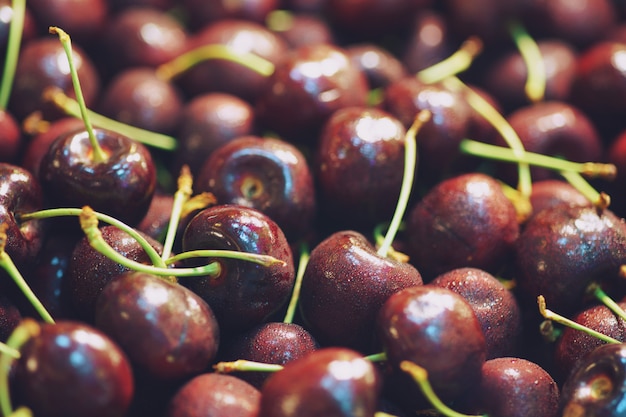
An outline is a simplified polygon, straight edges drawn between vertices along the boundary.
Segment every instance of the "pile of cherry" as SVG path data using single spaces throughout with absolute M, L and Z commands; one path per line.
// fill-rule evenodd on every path
M 618 0 L 504 0 L 251 0 L 247 2 L 187 0 L 0 0 L 0 53 L 7 57 L 0 95 L 0 410 L 2 416 L 69 417 L 78 416 L 253 417 L 469 415 L 549 417 L 622 416 L 626 405 L 626 103 L 626 3 Z

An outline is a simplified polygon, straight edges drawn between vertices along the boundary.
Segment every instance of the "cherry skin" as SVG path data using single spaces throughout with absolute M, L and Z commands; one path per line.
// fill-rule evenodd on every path
M 287 42 L 290 49 L 297 48 L 306 45 L 321 43 L 327 43 L 332 44 L 336 43 L 335 38 L 335 34 L 330 26 L 329 22 L 320 15 L 305 13 L 291 13 L 277 23 L 272 23 L 271 19 L 267 22 L 270 29 L 276 33 Z
M 404 360 L 414 362 L 427 370 L 431 384 L 436 393 L 443 399 L 452 400 L 458 396 L 480 380 L 481 370 L 486 358 L 486 342 L 479 322 L 470 305 L 462 296 L 448 289 L 427 284 L 408 288 L 398 291 L 389 298 L 380 309 L 376 323 L 376 327 L 379 332 L 389 359 L 396 368 Z
M 131 363 L 152 377 L 162 380 L 181 380 L 201 373 L 206 370 L 216 356 L 220 338 L 218 325 L 211 308 L 196 294 L 184 287 L 149 274 L 131 271 L 117 276 L 107 283 L 98 297 L 95 309 L 95 326 L 111 337 L 127 354 Z
M 10 335 L 19 324 L 23 317 L 18 307 L 7 294 L 2 294 L 0 297 L 0 342 L 5 343 Z
M 167 405 L 166 417 L 203 417 L 218 416 L 249 417 L 258 417 L 261 394 L 258 390 L 246 382 L 234 376 L 214 373 L 206 373 L 195 377 L 190 380 L 177 390 Z
M 18 155 L 22 147 L 22 135 L 20 127 L 12 114 L 5 110 L 0 110 L 0 162 L 17 163 Z
M 294 262 L 290 246 L 284 234 L 277 224 L 266 215 L 255 209 L 233 205 L 220 205 L 204 209 L 193 217 L 186 226 L 182 239 L 183 251 L 210 249 L 225 249 L 272 256 L 285 263 L 263 266 L 247 261 L 222 258 L 215 258 L 184 261 L 185 265 L 205 264 L 210 261 L 218 261 L 221 269 L 217 276 L 208 276 L 181 278 L 180 282 L 201 296 L 213 309 L 223 334 L 245 331 L 266 320 L 286 303 L 291 293 L 295 278 Z
M 537 213 L 546 208 L 561 204 L 588 206 L 592 205 L 588 198 L 568 182 L 557 179 L 548 179 L 544 180 L 533 181 L 530 198 L 530 202 L 533 209 L 533 213 Z
M 127 137 L 111 131 L 99 128 L 94 129 L 95 136 L 106 155 L 106 160 L 99 162 L 94 160 L 92 146 L 87 131 L 83 129 L 68 132 L 58 137 L 51 145 L 41 162 L 39 177 L 50 203 L 57 207 L 80 207 L 88 205 L 95 210 L 112 216 L 130 225 L 135 225 L 145 216 L 156 187 L 156 169 L 150 151 L 143 145 Z
M 304 273 L 299 301 L 300 312 L 307 328 L 322 345 L 343 346 L 371 353 L 380 346 L 372 325 L 380 308 L 391 295 L 402 289 L 422 284 L 422 278 L 419 272 L 409 264 L 379 255 L 371 243 L 360 233 L 353 231 L 339 231 L 331 235 L 318 244 L 312 251 Z
M 261 391 L 260 417 L 310 417 L 317 416 L 340 417 L 372 417 L 376 410 L 380 389 L 381 379 L 374 365 L 357 352 L 343 348 L 324 348 L 309 353 L 303 357 L 287 363 L 282 370 L 271 375 L 266 382 Z
M 626 400 L 624 393 L 626 389 L 626 344 L 607 344 L 597 347 L 572 369 L 562 388 L 561 399 L 561 410 L 563 416 L 606 417 L 619 415 L 624 408 Z
M 384 110 L 362 107 L 346 107 L 333 113 L 322 129 L 315 151 L 314 160 L 314 170 L 320 195 L 320 205 L 324 214 L 345 226 L 360 228 L 388 220 L 392 217 L 394 208 L 389 202 L 398 200 L 402 183 L 404 166 L 406 129 L 398 119 Z
M 452 52 L 452 41 L 449 27 L 445 16 L 440 12 L 433 10 L 424 10 L 416 15 L 411 24 L 409 37 L 400 59 L 410 73 L 415 73 L 439 62 L 448 57 Z
M 384 87 L 393 82 L 406 76 L 407 71 L 402 62 L 387 50 L 374 43 L 361 43 L 346 46 L 346 51 L 353 61 L 366 75 L 370 88 Z
M 426 195 L 410 209 L 407 220 L 406 233 L 409 253 L 412 262 L 429 281 L 435 276 L 453 269 L 463 267 L 476 267 L 494 273 L 512 256 L 515 243 L 519 235 L 519 226 L 516 213 L 512 203 L 503 192 L 501 184 L 492 177 L 481 173 L 466 173 L 444 180 L 428 191 Z
M 233 3 L 226 0 L 218 0 L 207 2 L 200 0 L 183 0 L 182 4 L 185 10 L 189 15 L 192 27 L 202 27 L 213 22 L 234 19 L 250 21 L 260 24 L 264 24 L 269 13 L 279 8 L 280 0 L 248 0 L 241 2 Z
M 278 138 L 264 138 L 256 136 L 242 136 L 234 139 L 216 149 L 204 162 L 194 184 L 195 192 L 211 192 L 221 204 L 234 204 L 256 209 L 264 213 L 276 223 L 290 240 L 302 236 L 311 228 L 316 208 L 316 202 L 313 177 L 304 154 L 293 144 Z
M 54 417 L 122 417 L 129 407 L 134 391 L 134 380 L 131 367 L 123 351 L 108 337 L 100 331 L 83 323 L 70 321 L 61 321 L 54 324 L 43 324 L 38 335 L 30 338 L 20 349 L 21 356 L 16 365 L 15 376 L 12 386 L 19 401 L 29 407 L 35 415 L 44 415 Z

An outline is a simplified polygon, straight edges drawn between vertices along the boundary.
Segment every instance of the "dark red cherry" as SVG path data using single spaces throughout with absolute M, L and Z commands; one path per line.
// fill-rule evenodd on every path
M 301 357 L 319 348 L 318 344 L 314 337 L 303 327 L 294 323 L 270 322 L 258 326 L 234 338 L 227 346 L 226 355 L 228 360 L 236 360 L 240 359 L 263 363 L 283 365 Z M 233 374 L 241 378 L 260 389 L 271 373 L 265 372 L 246 371 Z
M 322 129 L 314 154 L 314 170 L 320 195 L 320 206 L 325 215 L 348 227 L 372 226 L 378 222 L 387 221 L 392 217 L 395 206 L 389 202 L 398 201 L 404 172 L 406 130 L 400 120 L 384 110 L 364 107 L 347 107 L 333 113 Z
M 620 415 L 626 406 L 626 398 L 624 394 L 626 390 L 626 344 L 606 344 L 598 347 L 589 354 L 572 369 L 567 379 L 563 384 L 560 403 L 562 416 L 599 417 L 611 417 Z
M 256 103 L 256 110 L 259 123 L 289 140 L 294 140 L 302 143 L 315 141 L 322 124 L 337 110 L 344 107 L 365 105 L 367 100 L 368 86 L 365 75 L 344 50 L 336 46 L 328 44 L 306 45 L 291 51 L 277 65 L 274 72 L 269 78 L 268 84 Z
M 511 356 L 518 353 L 522 334 L 522 313 L 519 305 L 514 295 L 504 284 L 491 274 L 476 268 L 459 268 L 445 273 L 435 278 L 430 284 L 452 290 L 462 296 L 468 301 L 480 323 L 487 345 L 487 359 L 506 356 Z
M 43 324 L 38 335 L 31 337 L 20 349 L 21 356 L 16 365 L 15 376 L 12 385 L 19 403 L 26 405 L 37 415 L 56 417 L 123 417 L 131 402 L 134 390 L 134 380 L 130 364 L 122 350 L 108 337 L 100 331 L 81 322 L 62 321 L 55 324 Z
M 172 215 L 172 210 L 174 202 L 174 197 L 172 194 L 157 190 L 152 199 L 146 215 L 136 227 L 136 229 L 158 241 L 164 241 Z
M 43 101 L 42 94 L 47 87 L 55 86 L 63 90 L 65 94 L 74 97 L 74 90 L 71 80 L 69 65 L 66 53 L 58 39 L 44 37 L 35 39 L 22 47 L 19 57 L 9 108 L 17 119 L 21 120 L 36 110 L 45 110 L 44 117 L 49 118 L 53 117 L 57 118 L 60 112 L 50 104 Z M 100 76 L 91 59 L 79 45 L 73 45 L 72 50 L 73 61 L 80 80 L 82 92 L 87 106 L 91 107 L 94 103 L 100 90 Z
M 488 45 L 502 46 L 503 42 L 508 41 L 507 23 L 514 19 L 519 15 L 521 8 L 525 3 L 524 0 L 516 0 L 503 2 L 498 0 L 475 0 L 470 2 L 463 0 L 447 0 L 444 2 L 444 9 L 448 22 L 448 26 L 451 32 L 460 39 L 464 39 L 470 36 L 477 36 Z
M 260 24 L 264 24 L 267 17 L 271 12 L 280 7 L 280 0 L 248 0 L 233 2 L 226 0 L 216 0 L 208 2 L 201 0 L 184 0 L 181 2 L 188 16 L 193 27 L 201 27 L 215 21 L 234 19 L 238 19 L 252 21 Z
M 110 259 L 90 246 L 87 237 L 83 237 L 77 243 L 73 249 L 67 273 L 68 275 L 66 283 L 73 307 L 78 318 L 87 322 L 93 322 L 97 298 L 107 283 L 117 276 L 130 269 Z M 152 264 L 146 252 L 135 239 L 117 227 L 109 225 L 105 225 L 100 228 L 104 241 L 110 245 L 114 250 L 129 259 L 146 264 Z M 161 251 L 162 245 L 149 237 L 145 236 L 148 241 L 157 251 Z
M 105 129 L 95 128 L 94 133 L 106 157 L 102 162 L 94 159 L 93 148 L 87 131 L 83 128 L 62 134 L 52 144 L 41 162 L 39 178 L 52 205 L 59 207 L 80 207 L 88 205 L 96 211 L 103 212 L 131 225 L 138 223 L 146 214 L 156 187 L 156 168 L 150 152 L 144 145 L 118 133 Z
M 533 181 L 530 198 L 530 202 L 534 213 L 537 213 L 546 208 L 561 204 L 588 206 L 592 205 L 591 201 L 583 194 L 568 182 L 560 179 L 547 179 L 543 180 Z
M 362 234 L 352 231 L 341 231 L 332 234 L 317 245 L 312 251 L 304 273 L 299 302 L 300 311 L 307 328 L 322 345 L 344 346 L 370 353 L 379 346 L 373 324 L 381 307 L 391 295 L 404 288 L 421 285 L 422 279 L 418 271 L 409 264 L 379 255 L 373 246 Z
M 68 33 L 80 44 L 84 45 L 88 42 L 101 35 L 103 30 L 109 19 L 109 6 L 107 0 L 29 0 L 28 8 L 32 13 L 35 18 L 40 33 L 47 33 L 49 26 L 55 26 L 60 27 Z
M 0 110 L 0 162 L 17 163 L 18 156 L 23 144 L 21 128 L 13 115 L 6 110 Z
M 189 167 L 192 175 L 197 175 L 208 156 L 216 149 L 222 145 L 237 137 L 251 135 L 255 133 L 255 117 L 253 107 L 248 103 L 239 97 L 229 94 L 214 92 L 199 95 L 187 102 L 181 110 L 177 136 L 178 142 L 173 171 L 177 173 L 184 163 Z
M 401 57 L 402 62 L 406 67 L 410 73 L 415 73 L 439 62 L 448 57 L 452 52 L 452 41 L 450 31 L 446 17 L 440 12 L 434 10 L 426 9 L 417 14 L 414 18 L 410 26 L 410 34 Z
M 290 48 L 297 48 L 305 45 L 309 45 L 319 43 L 324 43 L 335 44 L 335 34 L 328 21 L 319 15 L 308 13 L 285 13 L 277 12 L 276 14 L 268 16 L 267 23 L 268 27 L 280 36 L 286 41 Z M 279 16 L 274 18 L 272 16 Z
M 233 139 L 212 152 L 203 164 L 194 185 L 195 192 L 211 192 L 220 204 L 234 204 L 256 209 L 264 213 L 276 223 L 289 239 L 301 236 L 311 228 L 316 207 L 316 200 L 312 174 L 304 154 L 293 144 L 278 138 L 263 138 L 255 136 L 244 136 Z
M 0 342 L 5 343 L 14 330 L 19 324 L 23 317 L 18 307 L 12 299 L 6 294 L 0 294 Z
M 424 285 L 403 289 L 388 298 L 380 310 L 376 324 L 390 361 L 396 368 L 403 361 L 411 361 L 426 369 L 435 393 L 445 399 L 453 399 L 480 381 L 481 369 L 486 357 L 486 343 L 480 324 L 470 305 L 463 297 L 449 289 L 428 285 Z
M 197 295 L 185 287 L 146 273 L 129 271 L 114 278 L 107 283 L 98 297 L 95 309 L 95 325 L 113 339 L 124 351 L 135 366 L 152 377 L 163 380 L 181 380 L 201 373 L 207 370 L 217 353 L 220 338 L 218 325 L 211 308 Z
M 144 129 L 162 133 L 170 133 L 174 132 L 179 122 L 179 117 L 183 104 L 183 98 L 181 93 L 173 84 L 158 77 L 152 68 L 144 67 L 135 67 L 118 72 L 114 78 L 108 83 L 99 100 L 98 109 L 104 115 L 124 123 Z
M 384 87 L 391 83 L 404 77 L 407 75 L 407 70 L 402 62 L 388 50 L 374 43 L 360 43 L 346 46 L 346 51 L 353 61 L 366 75 L 370 88 Z
M 247 330 L 266 320 L 286 303 L 291 293 L 295 278 L 294 262 L 291 249 L 284 234 L 277 224 L 266 215 L 255 209 L 233 205 L 219 205 L 202 210 L 189 221 L 182 237 L 183 251 L 210 249 L 232 250 L 272 256 L 283 262 L 267 266 L 263 266 L 247 261 L 222 258 L 203 258 L 185 261 L 186 265 L 204 265 L 212 261 L 220 263 L 220 272 L 215 276 L 208 276 L 181 278 L 180 282 L 201 296 L 212 308 L 217 318 L 222 333 L 235 333 Z
M 588 286 L 594 280 L 611 282 L 618 279 L 616 275 L 618 268 L 626 262 L 626 222 L 608 209 L 600 210 L 593 207 L 558 205 L 539 212 L 527 222 L 516 243 L 516 282 L 521 294 L 534 302 L 539 295 L 543 295 L 551 309 L 565 315 L 577 309 L 581 302 Z
M 476 267 L 494 273 L 510 259 L 519 233 L 519 227 L 516 211 L 512 203 L 503 192 L 501 184 L 494 178 L 482 173 L 466 173 L 442 181 L 432 188 L 410 210 L 407 218 L 406 233 L 409 253 L 412 262 L 428 280 L 439 274 L 461 267 Z
M 258 417 L 261 394 L 257 389 L 243 380 L 233 376 L 215 373 L 207 373 L 194 377 L 177 390 L 167 405 L 166 417 L 197 417 L 206 416 Z
M 312 417 L 316 416 L 341 417 L 372 417 L 377 409 L 381 380 L 376 368 L 358 352 L 343 348 L 324 348 L 309 353 L 303 357 L 287 363 L 282 370 L 271 375 L 261 390 L 261 401 L 259 417 Z

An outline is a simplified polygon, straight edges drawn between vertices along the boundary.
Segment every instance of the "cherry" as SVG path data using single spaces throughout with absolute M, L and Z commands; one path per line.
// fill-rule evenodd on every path
M 152 377 L 163 380 L 181 380 L 201 373 L 206 370 L 217 354 L 219 342 L 219 329 L 214 315 L 210 307 L 197 295 L 185 287 L 146 273 L 130 271 L 115 277 L 105 285 L 98 297 L 95 309 L 95 326 L 115 340 L 128 356 L 132 364 Z
M 252 417 L 258 416 L 261 397 L 260 391 L 246 382 L 234 376 L 215 373 L 205 373 L 191 379 L 176 391 L 168 403 L 166 413 L 167 417 L 215 416 Z
M 22 146 L 22 135 L 20 127 L 13 115 L 5 110 L 0 110 L 0 162 L 17 163 L 18 156 Z
M 333 233 L 317 245 L 312 251 L 304 273 L 299 303 L 300 311 L 307 328 L 322 345 L 343 346 L 367 352 L 376 349 L 376 334 L 372 326 L 381 307 L 391 295 L 402 289 L 423 284 L 420 273 L 413 266 L 379 254 L 370 242 L 360 233 L 348 230 Z
M 527 222 L 516 243 L 516 282 L 522 296 L 534 299 L 539 295 L 543 295 L 547 301 L 556 310 L 566 314 L 575 310 L 582 300 L 588 285 L 594 280 L 607 281 L 615 280 L 618 268 L 626 261 L 626 225 L 623 220 L 607 209 L 601 210 L 591 207 L 560 205 L 540 211 Z
M 291 249 L 284 234 L 277 224 L 266 215 L 255 209 L 232 205 L 219 205 L 202 210 L 189 221 L 182 237 L 182 247 L 184 252 L 205 249 L 225 249 L 272 256 L 280 260 L 267 267 L 235 259 L 215 259 L 220 268 L 216 275 L 186 278 L 181 278 L 180 282 L 201 296 L 212 308 L 217 318 L 221 330 L 225 333 L 235 333 L 247 330 L 265 321 L 285 304 L 289 297 L 295 278 L 294 262 Z M 206 260 L 185 260 L 184 265 L 207 264 Z
M 282 10 L 276 10 L 267 16 L 266 23 L 269 28 L 283 38 L 292 49 L 311 44 L 322 43 L 335 44 L 335 34 L 328 22 L 319 15 L 308 13 L 293 13 Z
M 146 215 L 136 227 L 137 230 L 145 234 L 158 241 L 162 241 L 167 231 L 170 221 L 172 213 L 172 209 L 174 204 L 174 197 L 172 194 L 166 193 L 157 189 L 152 199 Z
M 110 417 L 123 416 L 130 404 L 134 390 L 134 380 L 130 364 L 123 351 L 108 337 L 100 331 L 83 323 L 70 321 L 61 321 L 55 324 L 34 325 L 38 328 L 35 334 L 28 338 L 19 350 L 21 355 L 15 366 L 14 377 L 11 384 L 19 403 L 26 405 L 37 415 L 72 417 Z
M 561 396 L 561 412 L 563 416 L 577 415 L 582 416 L 612 416 L 619 415 L 625 406 L 624 392 L 625 388 L 626 344 L 608 344 L 600 346 L 584 357 L 571 371 L 563 385 Z
M 533 208 L 533 212 L 537 213 L 546 208 L 561 204 L 587 206 L 591 206 L 592 202 L 583 194 L 568 182 L 558 179 L 546 179 L 533 182 L 532 188 L 532 192 L 530 196 L 530 201 Z
M 0 294 L 0 342 L 6 342 L 10 335 L 19 324 L 23 317 L 18 307 L 7 294 Z
M 248 0 L 236 3 L 229 2 L 228 0 L 218 0 L 207 2 L 200 0 L 182 0 L 182 4 L 189 17 L 192 26 L 197 27 L 202 27 L 213 22 L 235 19 L 250 21 L 260 24 L 264 24 L 268 15 L 279 7 L 281 1 L 277 0 Z
M 183 165 L 187 165 L 193 175 L 197 175 L 202 165 L 210 154 L 222 145 L 239 136 L 253 135 L 256 131 L 254 110 L 252 106 L 241 98 L 230 94 L 216 92 L 198 95 L 187 102 L 179 113 L 180 120 L 177 134 L 178 142 L 173 170 L 177 173 Z
M 275 222 L 290 240 L 302 236 L 311 228 L 316 207 L 316 201 L 312 174 L 304 154 L 293 144 L 277 138 L 263 138 L 256 136 L 242 136 L 232 140 L 213 151 L 202 165 L 194 186 L 196 192 L 211 192 L 221 204 L 235 204 L 256 209 L 264 213 Z
M 402 62 L 389 51 L 374 43 L 360 43 L 346 46 L 346 51 L 358 68 L 365 73 L 370 88 L 375 88 L 384 87 L 391 83 L 404 77 L 407 75 L 407 70 Z
M 398 367 L 402 361 L 411 361 L 426 369 L 435 392 L 443 398 L 450 400 L 465 392 L 467 388 L 480 381 L 481 369 L 486 357 L 486 342 L 479 322 L 470 305 L 462 296 L 448 289 L 427 284 L 403 289 L 390 296 L 379 311 L 376 325 L 389 359 L 394 367 Z
M 475 268 L 458 268 L 440 275 L 433 280 L 430 284 L 452 290 L 465 298 L 471 306 L 480 323 L 487 345 L 487 359 L 518 354 L 522 333 L 522 316 L 521 309 L 513 293 L 505 287 L 505 285 L 492 275 L 482 270 Z
M 504 193 L 501 184 L 491 176 L 475 172 L 455 176 L 442 181 L 429 190 L 426 195 L 411 208 L 407 218 L 406 231 L 408 250 L 412 262 L 428 280 L 439 274 L 459 267 L 474 267 L 495 273 L 513 254 L 513 249 L 519 234 L 519 226 L 514 206 Z
M 261 390 L 260 417 L 297 417 L 329 416 L 346 417 L 350 416 L 361 417 L 372 416 L 376 410 L 380 389 L 381 379 L 374 365 L 357 352 L 343 348 L 324 348 L 309 353 L 303 357 L 287 363 L 282 370 L 271 375 Z

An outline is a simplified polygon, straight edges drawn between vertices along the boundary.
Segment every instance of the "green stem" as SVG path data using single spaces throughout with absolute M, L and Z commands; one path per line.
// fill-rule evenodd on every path
M 582 325 L 576 322 L 554 312 L 546 308 L 545 298 L 542 296 L 538 296 L 538 302 L 539 310 L 541 314 L 545 319 L 553 321 L 576 330 L 581 331 L 607 343 L 621 343 L 620 341 L 609 336 L 603 334 L 588 327 Z
M 581 176 L 578 172 L 570 171 L 561 171 L 560 175 L 564 177 L 571 185 L 584 195 L 596 207 L 602 210 L 606 208 L 610 205 L 611 200 L 609 195 L 603 192 L 599 192 Z
M 170 257 L 174 243 L 177 231 L 180 221 L 184 204 L 188 201 L 192 194 L 192 185 L 193 179 L 189 167 L 184 165 L 178 180 L 178 188 L 174 196 L 174 200 L 164 244 L 161 258 L 164 260 Z
M 386 257 L 399 229 L 407 207 L 414 180 L 417 157 L 417 153 L 416 136 L 423 124 L 430 120 L 431 112 L 427 110 L 422 110 L 417 114 L 413 123 L 406 133 L 405 138 L 405 154 L 403 178 L 400 193 L 395 211 L 384 239 L 377 252 L 381 256 Z
M 293 322 L 300 293 L 302 281 L 310 256 L 310 252 L 308 246 L 305 242 L 302 242 L 300 246 L 300 255 L 298 268 L 290 300 L 283 322 L 289 324 Z
M 608 295 L 597 283 L 592 283 L 589 288 L 590 293 L 594 295 L 594 297 L 600 301 L 615 314 L 622 319 L 626 321 L 626 313 L 623 308 Z
M 99 163 L 103 162 L 107 160 L 107 156 L 100 146 L 94 132 L 85 102 L 77 71 L 75 67 L 70 36 L 64 31 L 57 27 L 50 27 L 49 30 L 51 34 L 57 34 L 62 44 L 67 57 L 74 91 L 78 103 L 80 107 L 81 117 L 87 130 L 92 148 L 94 162 Z
M 128 234 L 131 238 L 135 239 L 146 253 L 153 265 L 163 268 L 167 266 L 155 248 L 146 240 L 144 236 L 135 229 L 115 218 L 99 212 L 93 211 L 97 219 L 116 227 Z M 34 212 L 21 214 L 18 220 L 23 221 L 38 219 L 48 219 L 60 217 L 66 217 L 70 216 L 79 217 L 84 210 L 80 208 L 58 208 L 54 209 L 47 209 Z
M 12 5 L 12 16 L 9 31 L 5 62 L 2 77 L 2 83 L 0 86 L 0 110 L 4 110 L 7 108 L 11 93 L 18 60 L 22 37 L 24 24 L 26 4 L 26 0 L 13 0 Z
M 270 76 L 274 71 L 275 67 L 273 63 L 255 54 L 246 52 L 238 52 L 234 49 L 226 45 L 216 44 L 211 44 L 198 47 L 173 59 L 173 60 L 158 67 L 156 71 L 158 77 L 164 80 L 170 80 L 178 76 L 198 64 L 205 61 L 215 59 L 221 59 L 237 63 L 254 71 L 263 76 Z
M 447 58 L 437 63 L 418 72 L 417 76 L 419 80 L 427 84 L 439 82 L 451 76 L 453 76 L 469 68 L 477 54 L 482 50 L 482 41 L 476 37 L 469 37 L 461 46 L 457 51 Z
M 5 343 L 0 342 L 0 354 L 7 355 L 13 358 L 13 359 L 17 359 L 21 356 L 20 351 L 10 346 Z
M 131 138 L 139 142 L 152 147 L 170 151 L 175 150 L 178 145 L 176 139 L 170 136 L 135 127 L 104 116 L 87 109 L 86 112 L 95 125 L 106 128 Z M 63 91 L 56 87 L 50 87 L 44 91 L 43 95 L 44 99 L 49 101 L 68 115 L 81 119 L 81 106 L 77 101 L 67 96 Z
M 226 250 L 214 250 L 206 249 L 204 250 L 196 250 L 188 251 L 172 256 L 166 260 L 166 265 L 171 265 L 181 260 L 195 258 L 222 258 L 240 260 L 254 263 L 266 267 L 279 264 L 283 266 L 287 263 L 279 259 L 272 256 L 238 251 Z
M 538 45 L 521 24 L 514 22 L 509 25 L 509 31 L 526 65 L 527 71 L 527 79 L 525 85 L 525 91 L 528 98 L 533 102 L 537 102 L 543 100 L 545 94 L 546 82 L 546 73 L 544 61 Z
M 371 362 L 384 362 L 388 360 L 388 358 L 386 352 L 380 352 L 378 353 L 369 355 L 365 357 L 365 359 Z
M 12 362 L 15 358 L 13 356 L 2 353 L 0 356 L 0 413 L 5 417 L 20 415 L 25 416 L 29 414 L 13 414 L 18 412 L 23 413 L 20 409 L 14 411 L 9 390 L 9 378 Z M 19 352 L 20 348 L 32 337 L 36 337 L 40 331 L 40 325 L 32 319 L 26 318 L 12 332 L 7 341 L 7 345 Z
M 447 417 L 469 417 L 468 415 L 457 412 L 446 405 L 437 395 L 434 391 L 428 379 L 428 374 L 426 370 L 420 366 L 410 361 L 401 361 L 400 368 L 411 375 L 420 388 L 425 397 L 426 397 L 436 410 Z M 482 415 L 482 417 L 489 417 L 486 415 Z

